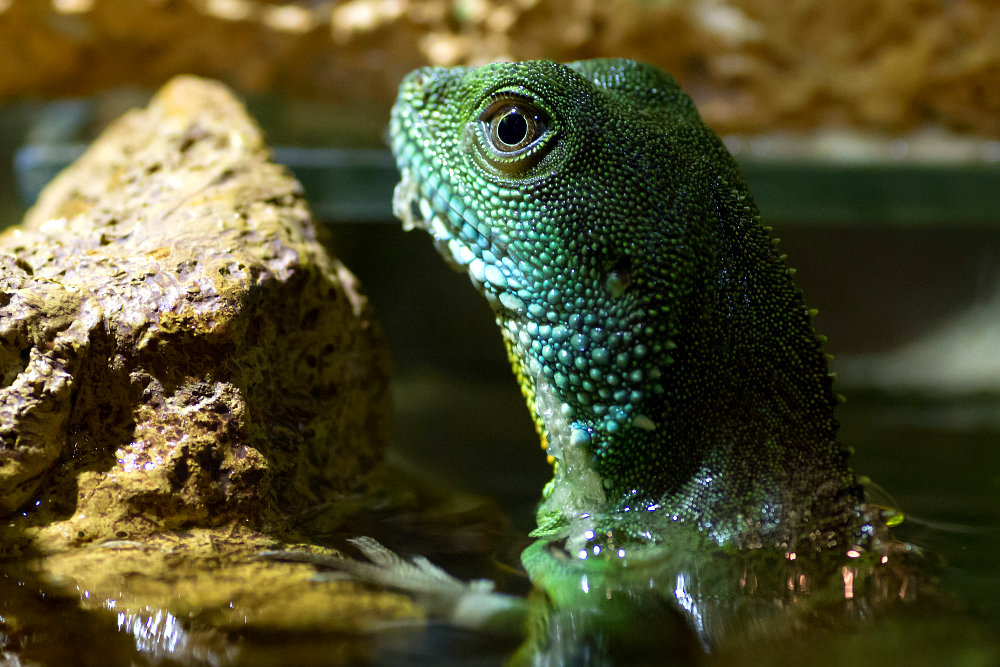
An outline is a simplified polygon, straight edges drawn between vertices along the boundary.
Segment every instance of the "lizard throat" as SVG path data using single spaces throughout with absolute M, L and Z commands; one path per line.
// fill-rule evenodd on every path
M 473 284 L 484 294 L 497 313 L 514 370 L 555 473 L 554 478 L 546 490 L 546 506 L 573 521 L 589 517 L 592 509 L 606 506 L 607 500 L 603 480 L 592 466 L 593 456 L 589 448 L 591 433 L 579 424 L 570 422 L 574 414 L 561 398 L 562 392 L 556 389 L 526 348 L 530 345 L 526 331 L 537 327 L 525 326 L 521 314 L 528 310 L 523 300 L 528 300 L 524 276 L 507 252 L 507 246 L 492 233 L 480 231 L 480 224 L 468 213 L 462 214 L 439 193 L 426 188 L 426 182 L 409 167 L 401 166 L 401 179 L 394 190 L 393 213 L 402 220 L 405 229 L 423 228 L 432 235 L 437 250 L 455 269 L 467 271 Z
M 645 437 L 661 427 L 642 409 L 643 398 L 663 390 L 659 383 L 660 368 L 647 359 L 660 345 L 649 338 L 644 317 L 627 319 L 628 313 L 620 300 L 625 288 L 616 291 L 613 283 L 601 308 L 591 313 L 575 310 L 568 304 L 585 306 L 580 282 L 572 282 L 565 293 L 553 288 L 549 278 L 553 270 L 534 255 L 518 256 L 522 246 L 507 235 L 510 220 L 495 220 L 480 211 L 457 184 L 448 181 L 450 171 L 442 166 L 434 144 L 426 140 L 421 118 L 394 112 L 391 135 L 401 179 L 393 192 L 393 210 L 406 230 L 420 228 L 431 234 L 436 249 L 454 269 L 464 270 L 495 311 L 514 371 L 555 472 L 545 492 L 541 513 L 551 518 L 541 523 L 574 526 L 573 534 L 582 534 L 595 513 L 607 512 L 614 503 L 608 498 L 622 490 L 599 469 L 600 448 L 627 438 L 627 432 L 638 431 Z M 607 281 L 598 279 L 595 293 L 600 293 Z

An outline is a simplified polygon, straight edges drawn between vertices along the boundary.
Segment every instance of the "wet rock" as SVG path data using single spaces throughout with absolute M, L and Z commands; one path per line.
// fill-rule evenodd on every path
M 203 529 L 155 535 L 141 541 L 119 540 L 88 544 L 45 557 L 41 583 L 51 596 L 78 600 L 81 608 L 98 617 L 113 612 L 120 632 L 132 636 L 136 649 L 154 663 L 164 660 L 169 664 L 365 664 L 373 660 L 370 633 L 391 623 L 395 628 L 408 627 L 419 633 L 427 612 L 406 595 L 379 590 L 345 578 L 319 578 L 314 567 L 292 562 L 277 562 L 256 557 L 256 553 L 276 546 L 275 541 L 255 532 L 235 527 L 231 530 Z M 289 545 L 296 551 L 337 558 L 338 551 L 313 545 Z M 289 650 L 297 644 L 310 645 L 306 637 L 322 646 L 304 658 Z M 264 639 L 271 652 L 262 654 L 240 638 L 245 635 Z M 117 659 L 104 664 L 127 664 L 141 660 Z
M 295 179 L 271 161 L 258 128 L 224 86 L 184 76 L 166 86 L 145 109 L 131 112 L 111 125 L 85 155 L 50 184 L 21 226 L 0 233 L 0 515 L 11 515 L 10 525 L 44 551 L 101 539 L 133 539 L 178 527 L 217 526 L 238 521 L 259 527 L 315 504 L 367 490 L 377 468 L 385 438 L 387 357 L 355 278 L 326 252 Z

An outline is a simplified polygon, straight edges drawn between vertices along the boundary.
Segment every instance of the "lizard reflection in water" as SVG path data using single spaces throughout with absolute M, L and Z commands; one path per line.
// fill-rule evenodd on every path
M 466 272 L 493 308 L 516 376 L 554 471 L 537 512 L 536 542 L 522 554 L 522 564 L 551 605 L 529 650 L 532 661 L 574 660 L 603 652 L 626 660 L 663 658 L 656 645 L 686 646 L 663 635 L 682 615 L 704 648 L 767 627 L 790 626 L 823 607 L 857 603 L 868 610 L 907 596 L 906 546 L 889 538 L 887 524 L 902 518 L 868 502 L 836 436 L 835 395 L 825 355 L 802 298 L 730 155 L 671 77 L 647 64 L 611 59 L 559 64 L 543 61 L 492 64 L 474 68 L 423 68 L 406 77 L 393 110 L 390 134 L 401 178 L 393 208 L 406 227 L 427 229 L 445 260 Z

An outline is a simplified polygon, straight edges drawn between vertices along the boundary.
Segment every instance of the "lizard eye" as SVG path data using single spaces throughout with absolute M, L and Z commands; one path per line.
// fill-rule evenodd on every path
M 538 115 L 533 109 L 510 105 L 505 105 L 494 113 L 489 119 L 489 136 L 492 146 L 500 152 L 509 153 L 518 151 L 539 137 L 544 129 L 544 125 Z
M 510 175 L 517 175 L 526 171 L 536 164 L 544 154 L 544 148 L 552 134 L 549 121 L 544 112 L 523 98 L 515 97 L 502 97 L 495 100 L 479 117 L 483 150 L 481 154 L 492 166 Z

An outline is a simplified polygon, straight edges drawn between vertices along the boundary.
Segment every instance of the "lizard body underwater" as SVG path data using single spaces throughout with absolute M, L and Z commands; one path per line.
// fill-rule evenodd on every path
M 848 466 L 846 449 L 836 440 L 835 396 L 825 354 L 802 299 L 730 155 L 673 78 L 649 65 L 606 58 L 562 65 L 545 61 L 491 64 L 476 68 L 424 68 L 411 73 L 401 85 L 389 129 L 400 175 L 393 207 L 406 226 L 427 228 L 444 258 L 467 273 L 494 309 L 514 371 L 555 471 L 544 492 L 535 535 L 565 537 L 569 553 L 619 552 L 626 545 L 663 542 L 673 523 L 693 529 L 718 546 L 819 550 L 860 544 L 877 529 L 867 515 L 862 489 Z

